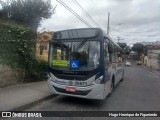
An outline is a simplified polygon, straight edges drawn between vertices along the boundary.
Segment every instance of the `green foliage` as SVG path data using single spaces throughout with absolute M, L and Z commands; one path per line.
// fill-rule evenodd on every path
M 0 24 L 0 42 L 1 42 L 0 46 L 0 50 L 1 60 L 3 60 L 3 63 L 8 64 L 12 67 L 17 68 L 17 67 L 22 68 L 23 68 L 23 64 L 19 64 L 17 63 L 22 63 L 24 58 L 30 56 L 33 52 L 34 51 L 30 48 L 33 48 L 33 43 L 35 39 L 34 36 L 35 36 L 32 31 L 28 28 L 24 28 L 23 26 L 17 25 L 11 25 L 10 27 L 9 23 L 5 22 L 6 23 L 2 22 L 4 23 Z
M 27 80 L 40 79 L 44 79 L 46 71 L 47 71 L 46 67 L 46 63 L 45 63 L 41 61 L 37 61 L 35 58 L 35 44 L 36 34 L 28 27 L 20 25 L 14 23 L 1 20 L 0 21 L 0 62 L 1 64 L 5 64 L 9 66 L 14 69 L 20 69 L 24 70 L 25 74 L 24 79 Z
M 0 2 L 2 5 L 3 12 L 5 16 L 9 19 L 11 19 L 24 24 L 28 25 L 33 28 L 31 29 L 37 30 L 37 29 L 40 24 L 41 20 L 49 18 L 54 12 L 55 8 L 52 7 L 51 2 L 50 0 L 12 0 L 2 1 L 0 0 Z
M 128 45 L 125 43 L 118 43 L 119 46 L 123 49 Z
M 0 18 L 3 18 L 3 12 L 0 8 Z
M 144 50 L 144 45 L 143 44 L 139 44 L 137 43 L 133 45 L 132 50 L 138 52 L 139 54 L 143 52 Z
M 130 46 L 126 46 L 124 49 L 126 54 L 129 55 L 131 51 Z
M 27 69 L 25 74 L 25 78 L 24 79 L 28 81 L 26 82 L 30 81 L 41 80 L 46 80 L 47 78 L 47 71 L 48 67 L 47 66 L 47 62 L 45 61 L 33 59 L 30 59 L 29 64 L 27 64 L 26 69 Z

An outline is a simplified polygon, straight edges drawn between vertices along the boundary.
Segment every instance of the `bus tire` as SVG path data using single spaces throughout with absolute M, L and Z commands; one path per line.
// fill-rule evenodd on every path
M 114 86 L 114 77 L 113 75 L 112 80 L 110 88 L 110 91 L 108 95 L 108 97 L 110 97 L 112 93 Z
M 122 77 L 120 81 L 123 82 L 124 78 L 124 68 L 123 70 Z

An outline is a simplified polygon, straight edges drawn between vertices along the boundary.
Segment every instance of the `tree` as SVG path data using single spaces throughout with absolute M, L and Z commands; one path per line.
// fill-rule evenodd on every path
M 0 0 L 0 2 L 2 6 L 3 14 L 4 14 L 6 18 L 12 19 L 18 22 L 28 25 L 36 31 L 38 27 L 39 26 L 41 21 L 45 19 L 50 18 L 53 13 L 54 13 L 55 9 L 55 7 L 52 7 L 51 2 L 50 0 L 8 0 L 4 1 Z
M 147 55 L 148 50 L 147 46 L 144 46 L 143 48 L 143 52 L 146 57 Z
M 119 46 L 123 49 L 128 45 L 125 43 L 118 43 Z
M 126 46 L 124 49 L 126 54 L 129 55 L 131 51 L 130 46 Z
M 142 53 L 144 49 L 144 45 L 142 44 L 137 43 L 133 45 L 132 50 L 138 52 L 138 53 Z
M 132 50 L 137 52 L 139 57 L 140 57 L 140 56 L 144 51 L 144 45 L 142 44 L 137 43 L 133 45 Z
M 1 9 L 0 11 L 0 18 L 4 17 L 3 16 L 3 13 Z

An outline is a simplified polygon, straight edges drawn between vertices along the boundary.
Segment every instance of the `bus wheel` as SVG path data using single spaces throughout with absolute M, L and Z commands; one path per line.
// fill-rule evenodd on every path
M 114 86 L 114 80 L 112 80 L 109 93 L 108 96 L 109 98 L 111 96 Z

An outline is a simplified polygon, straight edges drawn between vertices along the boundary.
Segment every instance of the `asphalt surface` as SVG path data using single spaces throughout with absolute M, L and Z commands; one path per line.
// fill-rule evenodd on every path
M 160 81 L 160 77 L 155 74 L 152 73 L 140 66 L 134 65 L 130 66 L 132 67 L 126 67 L 124 79 L 124 81 L 119 83 L 114 89 L 113 93 L 112 93 L 111 97 L 107 97 L 104 101 L 90 100 L 78 98 L 63 96 L 60 95 L 55 97 L 52 99 L 43 102 L 26 110 L 27 111 L 160 111 Z M 57 119 L 57 120 L 68 119 L 68 120 L 75 119 L 85 120 L 89 118 L 82 117 L 84 118 L 77 118 L 71 117 L 73 118 L 54 118 L 54 120 Z M 133 119 L 139 119 L 143 120 L 143 119 L 147 120 L 156 119 L 156 120 L 160 119 L 160 118 L 151 118 L 147 117 L 149 118 L 130 118 Z M 119 120 L 125 120 L 129 118 L 108 118 L 106 119 Z M 101 119 L 105 119 L 107 118 L 102 118 L 103 117 L 97 118 L 93 117 L 89 119 L 96 119 L 94 120 Z

